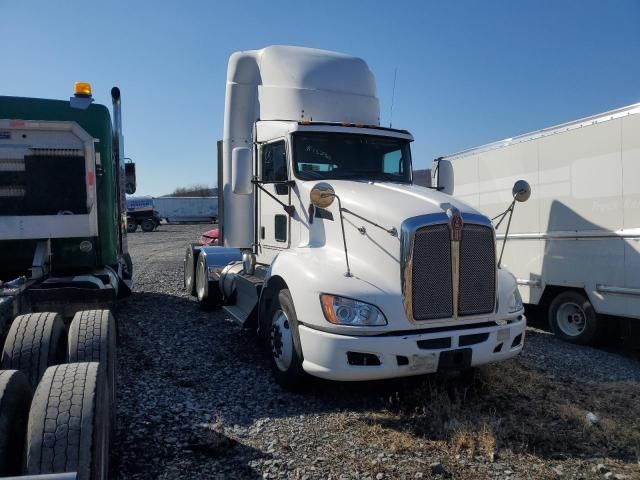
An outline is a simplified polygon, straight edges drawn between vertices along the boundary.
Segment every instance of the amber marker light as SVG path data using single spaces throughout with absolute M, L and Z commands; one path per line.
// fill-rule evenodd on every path
M 92 93 L 92 91 L 90 83 L 86 82 L 75 82 L 74 85 L 74 96 L 79 97 L 91 97 Z
M 333 295 L 323 294 L 320 298 L 323 312 L 327 321 L 335 324 L 338 323 L 333 307 Z

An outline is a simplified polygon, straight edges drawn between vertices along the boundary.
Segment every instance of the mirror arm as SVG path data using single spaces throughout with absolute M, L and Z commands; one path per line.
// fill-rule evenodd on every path
M 509 232 L 514 209 L 516 200 L 514 199 L 510 206 L 508 208 L 502 215 L 502 217 L 496 226 L 496 231 L 506 216 L 509 215 L 509 219 L 508 220 L 504 238 L 503 241 L 500 254 L 497 265 L 497 268 L 501 268 L 501 263 Z
M 342 232 L 344 249 L 345 253 L 345 257 L 347 272 L 345 273 L 345 277 L 354 277 L 350 270 L 349 259 L 346 238 L 345 230 L 344 225 L 343 211 L 347 210 L 342 208 L 340 197 L 334 193 L 332 196 L 337 199 L 338 203 L 338 208 L 339 212 Z
M 341 208 L 341 210 L 354 216 L 384 231 L 393 236 L 397 236 L 397 229 L 394 227 L 388 229 L 364 217 L 359 215 L 352 211 L 346 208 Z
M 250 181 L 257 187 L 257 188 L 261 190 L 283 207 L 284 211 L 292 218 L 295 213 L 295 207 L 292 205 L 288 205 L 283 202 L 270 192 L 263 187 L 261 181 L 255 178 Z M 278 184 L 284 184 L 289 182 L 296 183 L 291 181 L 284 181 L 280 182 L 272 182 Z
M 293 180 L 270 181 L 265 181 L 257 178 L 253 178 L 255 179 L 252 179 L 252 183 L 258 185 L 265 185 L 269 184 L 278 185 L 285 185 L 291 187 L 295 186 L 295 181 Z

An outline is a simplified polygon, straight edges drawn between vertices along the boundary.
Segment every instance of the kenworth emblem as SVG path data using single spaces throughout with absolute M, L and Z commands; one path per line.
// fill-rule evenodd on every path
M 452 241 L 458 242 L 461 241 L 463 226 L 463 221 L 459 211 L 453 211 L 449 221 L 450 221 L 451 235 Z

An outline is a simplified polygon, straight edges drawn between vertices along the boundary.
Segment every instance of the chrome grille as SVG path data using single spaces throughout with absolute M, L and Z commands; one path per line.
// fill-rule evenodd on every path
M 449 225 L 445 223 L 419 227 L 414 231 L 410 249 L 412 254 L 406 263 L 410 268 L 410 279 L 405 275 L 403 287 L 406 300 L 410 300 L 410 318 L 415 321 L 423 321 L 454 316 L 453 301 L 451 238 Z M 493 230 L 489 225 L 464 224 L 460 246 L 460 261 L 458 315 L 465 316 L 489 313 L 494 310 L 496 263 Z
M 495 247 L 492 228 L 480 225 L 468 224 L 464 226 L 460 249 L 460 280 L 459 315 L 463 316 L 483 314 L 493 312 L 495 299 L 496 270 Z
M 412 287 L 413 316 L 415 320 L 427 320 L 453 316 L 452 293 L 451 246 L 449 227 L 446 223 L 422 228 L 415 233 L 413 248 Z

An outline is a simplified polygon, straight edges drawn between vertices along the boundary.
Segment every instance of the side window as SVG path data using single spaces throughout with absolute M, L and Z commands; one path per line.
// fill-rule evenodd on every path
M 279 181 L 287 180 L 287 166 L 285 141 L 264 145 L 262 149 L 262 180 L 266 182 Z
M 275 215 L 274 220 L 274 236 L 276 241 L 281 242 L 287 242 L 287 215 L 280 215 Z
M 386 153 L 383 158 L 383 163 L 384 173 L 398 174 L 402 174 L 402 168 L 403 164 L 402 159 L 402 151 L 398 149 L 390 152 Z

